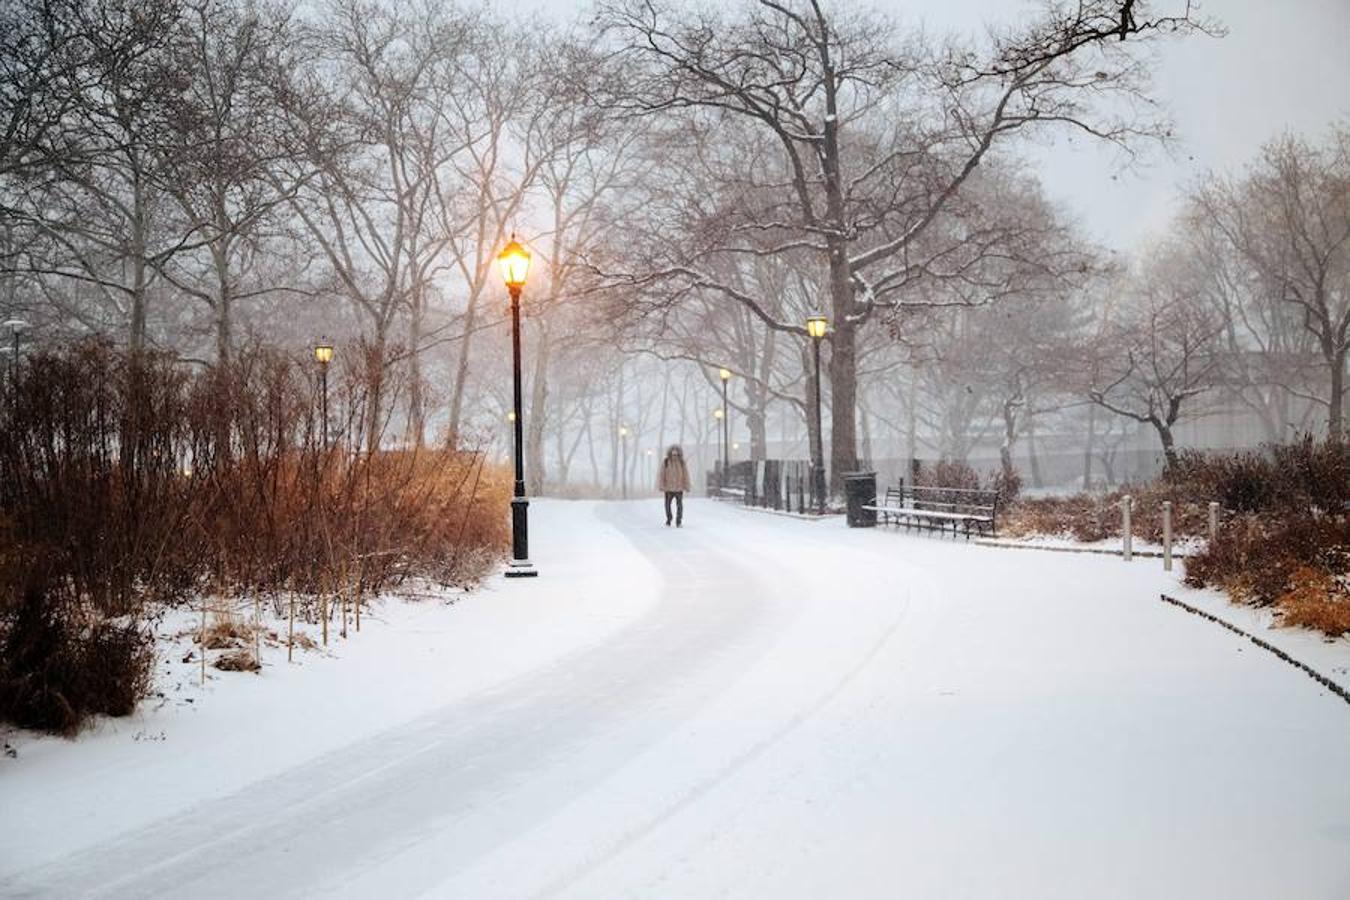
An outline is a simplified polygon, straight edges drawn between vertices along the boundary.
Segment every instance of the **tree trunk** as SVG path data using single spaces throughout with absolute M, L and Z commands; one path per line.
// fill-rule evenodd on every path
M 1341 348 L 1338 352 L 1331 353 L 1328 429 L 1328 440 L 1338 442 L 1342 439 L 1344 432 L 1343 420 L 1344 408 L 1346 348 Z
M 601 486 L 599 465 L 595 449 L 594 435 L 591 420 L 591 405 L 587 403 L 585 430 L 589 460 L 592 473 L 592 483 L 597 489 Z
M 1035 421 L 1030 405 L 1025 419 L 1029 465 L 1033 486 L 1037 488 L 1043 487 L 1043 479 L 1037 451 Z
M 619 478 L 621 474 L 620 448 L 619 443 L 621 439 L 620 429 L 623 425 L 623 420 L 625 393 L 624 366 L 621 361 L 618 368 L 618 377 L 615 403 L 609 429 L 610 459 L 610 490 L 617 490 L 619 486 Z
M 747 424 L 750 441 L 750 459 L 758 460 L 767 459 L 767 439 L 766 408 L 767 392 L 748 383 L 746 387 L 747 399 Z
M 383 427 L 383 399 L 385 375 L 384 371 L 386 344 L 385 324 L 381 323 L 376 332 L 374 340 L 367 351 L 367 416 L 366 453 L 372 456 L 379 450 Z
M 670 367 L 666 366 L 663 373 L 662 400 L 658 428 L 658 437 L 655 450 L 663 459 L 666 448 L 666 431 L 667 427 L 670 396 Z
M 918 375 L 915 368 L 911 362 L 910 369 L 910 376 L 907 388 L 906 446 L 909 468 L 911 472 L 915 471 L 917 462 L 917 395 Z
M 875 466 L 875 456 L 873 452 L 871 428 L 871 419 L 865 403 L 860 403 L 858 409 L 858 419 L 862 433 L 862 457 Z
M 834 328 L 830 337 L 831 441 L 831 462 L 830 483 L 832 493 L 842 489 L 842 473 L 856 470 L 858 465 L 856 435 L 856 326 L 849 318 L 853 312 L 853 291 L 848 272 L 845 247 L 842 243 L 831 249 L 831 296 Z
M 133 355 L 143 352 L 147 346 L 147 277 L 148 213 L 146 205 L 145 190 L 138 171 L 134 176 L 132 185 L 131 258 L 132 271 L 131 296 L 130 349 Z
M 1004 423 L 1004 432 L 1003 439 L 1000 445 L 1000 460 L 1003 482 L 1007 485 L 1013 484 L 1016 477 L 1016 470 L 1013 463 L 1012 450 L 1017 436 L 1017 424 L 1016 413 L 1017 403 L 1016 399 L 1007 399 L 1002 405 L 1002 412 Z
M 232 353 L 232 311 L 233 297 L 227 253 L 217 242 L 213 242 L 211 249 L 212 260 L 217 279 L 216 318 L 216 344 L 217 362 L 223 365 L 230 361 Z
M 527 488 L 530 494 L 539 495 L 544 492 L 546 481 L 544 442 L 548 398 L 547 377 L 551 347 L 546 326 L 542 320 L 538 320 L 538 326 L 534 359 L 535 363 L 531 381 L 530 405 L 526 422 L 526 434 Z
M 1172 429 L 1169 424 L 1155 417 L 1151 422 L 1158 434 L 1162 446 L 1166 468 L 1171 469 L 1177 465 L 1178 461 Z
M 814 366 L 812 358 L 812 351 L 809 347 L 802 350 L 802 362 L 803 370 L 806 374 L 805 381 L 805 396 L 803 412 L 806 423 L 807 441 L 806 455 L 814 461 L 818 448 L 823 448 L 823 436 L 817 433 L 817 423 L 815 413 L 817 401 Z
M 1095 431 L 1096 421 L 1095 411 L 1096 403 L 1089 405 L 1088 429 L 1083 461 L 1083 473 L 1082 490 L 1086 492 L 1091 489 L 1092 459 L 1096 435 Z
M 412 300 L 408 327 L 409 331 L 409 362 L 408 369 L 409 385 L 408 440 L 414 447 L 420 450 L 425 444 L 425 394 L 420 353 L 419 351 L 422 334 L 424 299 L 422 289 L 417 287 Z
M 452 386 L 447 427 L 449 439 L 452 445 L 457 445 L 461 424 L 464 392 L 469 370 L 470 352 L 478 302 L 477 291 L 472 291 L 467 302 L 454 382 Z M 506 338 L 510 340 L 509 324 Z

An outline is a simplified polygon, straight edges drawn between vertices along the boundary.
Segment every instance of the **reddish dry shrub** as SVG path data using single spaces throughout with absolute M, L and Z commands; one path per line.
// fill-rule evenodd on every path
M 102 620 L 84 623 L 50 601 L 39 586 L 32 586 L 4 630 L 0 656 L 0 719 L 24 727 L 72 736 L 89 716 L 99 714 L 121 716 L 129 714 L 148 688 L 155 654 L 149 636 L 137 626 Z
M 507 478 L 476 452 L 447 447 L 400 451 L 369 450 L 372 426 L 383 430 L 400 385 L 386 372 L 377 387 L 384 407 L 371 408 L 372 389 L 354 373 L 336 372 L 329 439 L 321 434 L 317 385 L 312 369 L 281 354 L 257 352 L 203 372 L 189 372 L 170 358 L 151 354 L 131 357 L 98 343 L 28 358 L 0 407 L 0 640 L 25 650 L 18 663 L 7 657 L 11 701 L 0 714 L 40 720 L 23 712 L 29 675 L 44 683 L 46 666 L 113 665 L 119 632 L 99 623 L 116 620 L 135 630 L 147 602 L 173 604 L 199 593 L 348 590 L 361 596 L 376 593 L 414 576 L 461 584 L 473 581 L 508 546 Z M 131 692 L 145 689 L 128 649 L 125 672 L 108 676 Z M 23 612 L 20 599 L 34 582 L 35 560 L 43 564 L 36 611 Z M 71 716 L 125 708 L 135 703 L 70 703 Z M 56 731 L 70 731 L 66 717 L 47 717 Z M 42 696 L 67 696 L 63 688 Z
M 1345 586 L 1350 568 L 1350 451 L 1345 443 L 1316 443 L 1307 438 L 1293 444 L 1225 456 L 1188 453 L 1159 480 L 1127 490 L 1134 498 L 1131 529 L 1137 537 L 1160 542 L 1162 501 L 1173 502 L 1173 532 L 1176 537 L 1208 537 L 1208 502 L 1216 499 L 1223 508 L 1223 521 L 1216 538 L 1186 562 L 1186 582 L 1194 587 L 1218 586 L 1238 602 L 1276 607 L 1283 622 L 1315 628 L 1334 636 L 1346 633 L 1350 612 Z M 1011 536 L 1068 533 L 1085 542 L 1120 536 L 1120 499 L 1126 490 L 1106 495 L 1021 500 L 1004 513 L 1001 529 Z
M 1021 498 L 1001 515 L 1000 531 L 1012 537 L 1067 534 L 1080 541 L 1089 542 L 1118 538 L 1122 530 L 1121 501 L 1126 494 L 1133 498 L 1131 513 L 1131 531 L 1137 538 L 1161 543 L 1163 533 L 1162 502 L 1173 502 L 1173 538 L 1196 537 L 1206 534 L 1208 518 L 1207 502 L 1179 496 L 1168 484 L 1158 482 L 1114 491 L 1104 495 L 1078 494 L 1065 497 Z
M 1186 563 L 1186 583 L 1198 587 L 1211 586 L 1221 588 L 1237 601 L 1262 606 L 1275 606 L 1283 623 L 1315 628 L 1334 638 L 1350 630 L 1350 601 L 1345 587 L 1350 568 L 1350 519 L 1307 511 L 1286 510 L 1247 514 L 1227 522 L 1220 528 L 1219 538 Z
M 971 489 L 979 489 L 981 485 L 980 477 L 974 468 L 964 461 L 943 458 L 929 466 L 917 466 L 913 474 L 914 486 Z
M 1289 580 L 1288 590 L 1278 598 L 1277 603 L 1283 624 L 1316 629 L 1334 638 L 1350 632 L 1350 597 L 1344 583 L 1322 570 L 1307 566 L 1296 569 Z
M 1282 510 L 1290 512 L 1309 509 L 1330 514 L 1341 514 L 1350 504 L 1350 445 L 1343 442 L 1315 442 L 1310 435 L 1295 442 L 1283 445 L 1266 445 L 1258 450 L 1231 454 L 1205 454 L 1195 451 L 1182 453 L 1177 463 L 1163 477 L 1181 495 L 1218 501 L 1224 510 L 1235 513 Z
M 964 461 L 949 459 L 945 457 L 926 467 L 917 461 L 910 477 L 915 487 L 934 487 L 976 490 L 983 488 L 998 493 L 1001 505 L 1013 502 L 1020 493 L 1022 484 L 1020 475 L 1014 471 L 1006 475 L 1001 471 L 995 472 L 982 484 L 980 475 L 974 468 Z
M 1338 584 L 1348 571 L 1345 548 L 1350 546 L 1350 521 L 1344 518 L 1308 514 L 1280 516 L 1268 513 L 1239 516 L 1223 524 L 1217 540 L 1189 560 L 1186 569 L 1186 583 L 1197 587 L 1212 586 L 1222 588 L 1238 601 L 1262 606 L 1280 603 L 1301 584 L 1300 598 L 1307 600 L 1309 586 L 1316 583 L 1308 580 L 1307 572 L 1320 573 L 1326 584 Z

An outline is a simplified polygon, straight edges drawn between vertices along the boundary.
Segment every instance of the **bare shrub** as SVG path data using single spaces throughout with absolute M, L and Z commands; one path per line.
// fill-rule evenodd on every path
M 1275 608 L 1283 623 L 1316 628 L 1331 636 L 1345 634 L 1350 626 L 1350 598 L 1345 587 L 1350 573 L 1350 450 L 1343 442 L 1316 442 L 1307 437 L 1295 443 L 1224 456 L 1184 452 L 1159 480 L 1127 490 L 1135 498 L 1131 529 L 1138 538 L 1160 541 L 1162 501 L 1174 504 L 1174 534 L 1180 537 L 1208 537 L 1208 502 L 1217 500 L 1225 511 L 1216 540 L 1208 542 L 1187 561 L 1185 581 L 1194 587 L 1218 587 L 1238 602 Z M 1061 498 L 1022 499 L 1005 512 L 1002 530 L 1012 536 L 1067 533 L 1084 542 L 1119 537 L 1122 490 L 1100 497 L 1083 494 Z
M 0 713 L 68 733 L 87 712 L 131 711 L 132 703 L 71 703 L 68 716 L 24 715 L 29 674 L 43 684 L 48 664 L 64 668 L 110 658 L 123 635 L 107 622 L 119 621 L 136 634 L 147 603 L 174 606 L 202 593 L 218 595 L 345 592 L 358 598 L 377 594 L 415 576 L 454 585 L 472 583 L 505 550 L 508 540 L 508 480 L 478 452 L 450 446 L 371 452 L 369 390 L 359 359 L 351 371 L 335 371 L 331 437 L 322 433 L 315 373 L 294 358 L 270 352 L 240 353 L 231 363 L 192 373 L 164 355 L 125 355 L 100 342 L 27 358 L 0 404 L 0 638 L 26 652 L 5 655 L 11 702 Z M 145 690 L 128 644 L 122 684 L 132 692 Z M 208 646 L 252 639 L 218 621 Z M 379 389 L 386 411 L 400 394 L 399 378 L 386 372 Z
M 952 460 L 944 457 L 930 466 L 917 466 L 913 478 L 915 486 L 972 489 L 979 489 L 981 485 L 980 476 L 968 463 L 960 460 Z
M 97 714 L 120 716 L 129 714 L 147 690 L 154 659 L 152 644 L 147 633 L 133 625 L 107 621 L 82 622 L 51 603 L 40 587 L 30 587 L 6 625 L 0 647 L 0 719 L 24 727 L 71 736 L 89 716 Z
M 1277 601 L 1283 624 L 1311 628 L 1334 638 L 1350 633 L 1350 596 L 1347 592 L 1344 583 L 1322 570 L 1310 567 L 1299 567 L 1289 580 L 1288 589 Z

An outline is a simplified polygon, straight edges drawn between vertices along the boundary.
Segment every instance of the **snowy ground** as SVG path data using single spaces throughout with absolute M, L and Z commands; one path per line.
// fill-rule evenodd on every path
M 1266 623 L 1212 595 L 1187 591 L 1155 561 L 999 549 L 886 531 L 849 531 L 837 520 L 808 523 L 694 500 L 684 530 L 662 528 L 658 502 L 534 504 L 530 512 L 539 580 L 500 581 L 453 604 L 391 605 L 332 658 L 308 652 L 292 667 L 274 650 L 261 676 L 220 673 L 198 694 L 190 664 L 163 667 L 167 702 L 72 741 L 19 739 L 17 760 L 0 760 L 0 897 L 776 897 L 1223 897 L 1347 898 L 1350 887 L 1350 706 L 1271 654 L 1156 599 L 1166 590 L 1253 629 Z M 1323 671 L 1350 684 L 1350 642 L 1260 631 Z

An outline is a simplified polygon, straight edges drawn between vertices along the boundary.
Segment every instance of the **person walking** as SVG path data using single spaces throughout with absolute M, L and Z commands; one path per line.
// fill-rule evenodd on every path
M 683 456 L 682 449 L 677 445 L 673 445 L 668 449 L 660 468 L 658 487 L 664 494 L 666 525 L 670 526 L 672 522 L 672 500 L 675 505 L 675 527 L 682 527 L 683 509 L 683 494 L 690 489 L 689 475 Z

